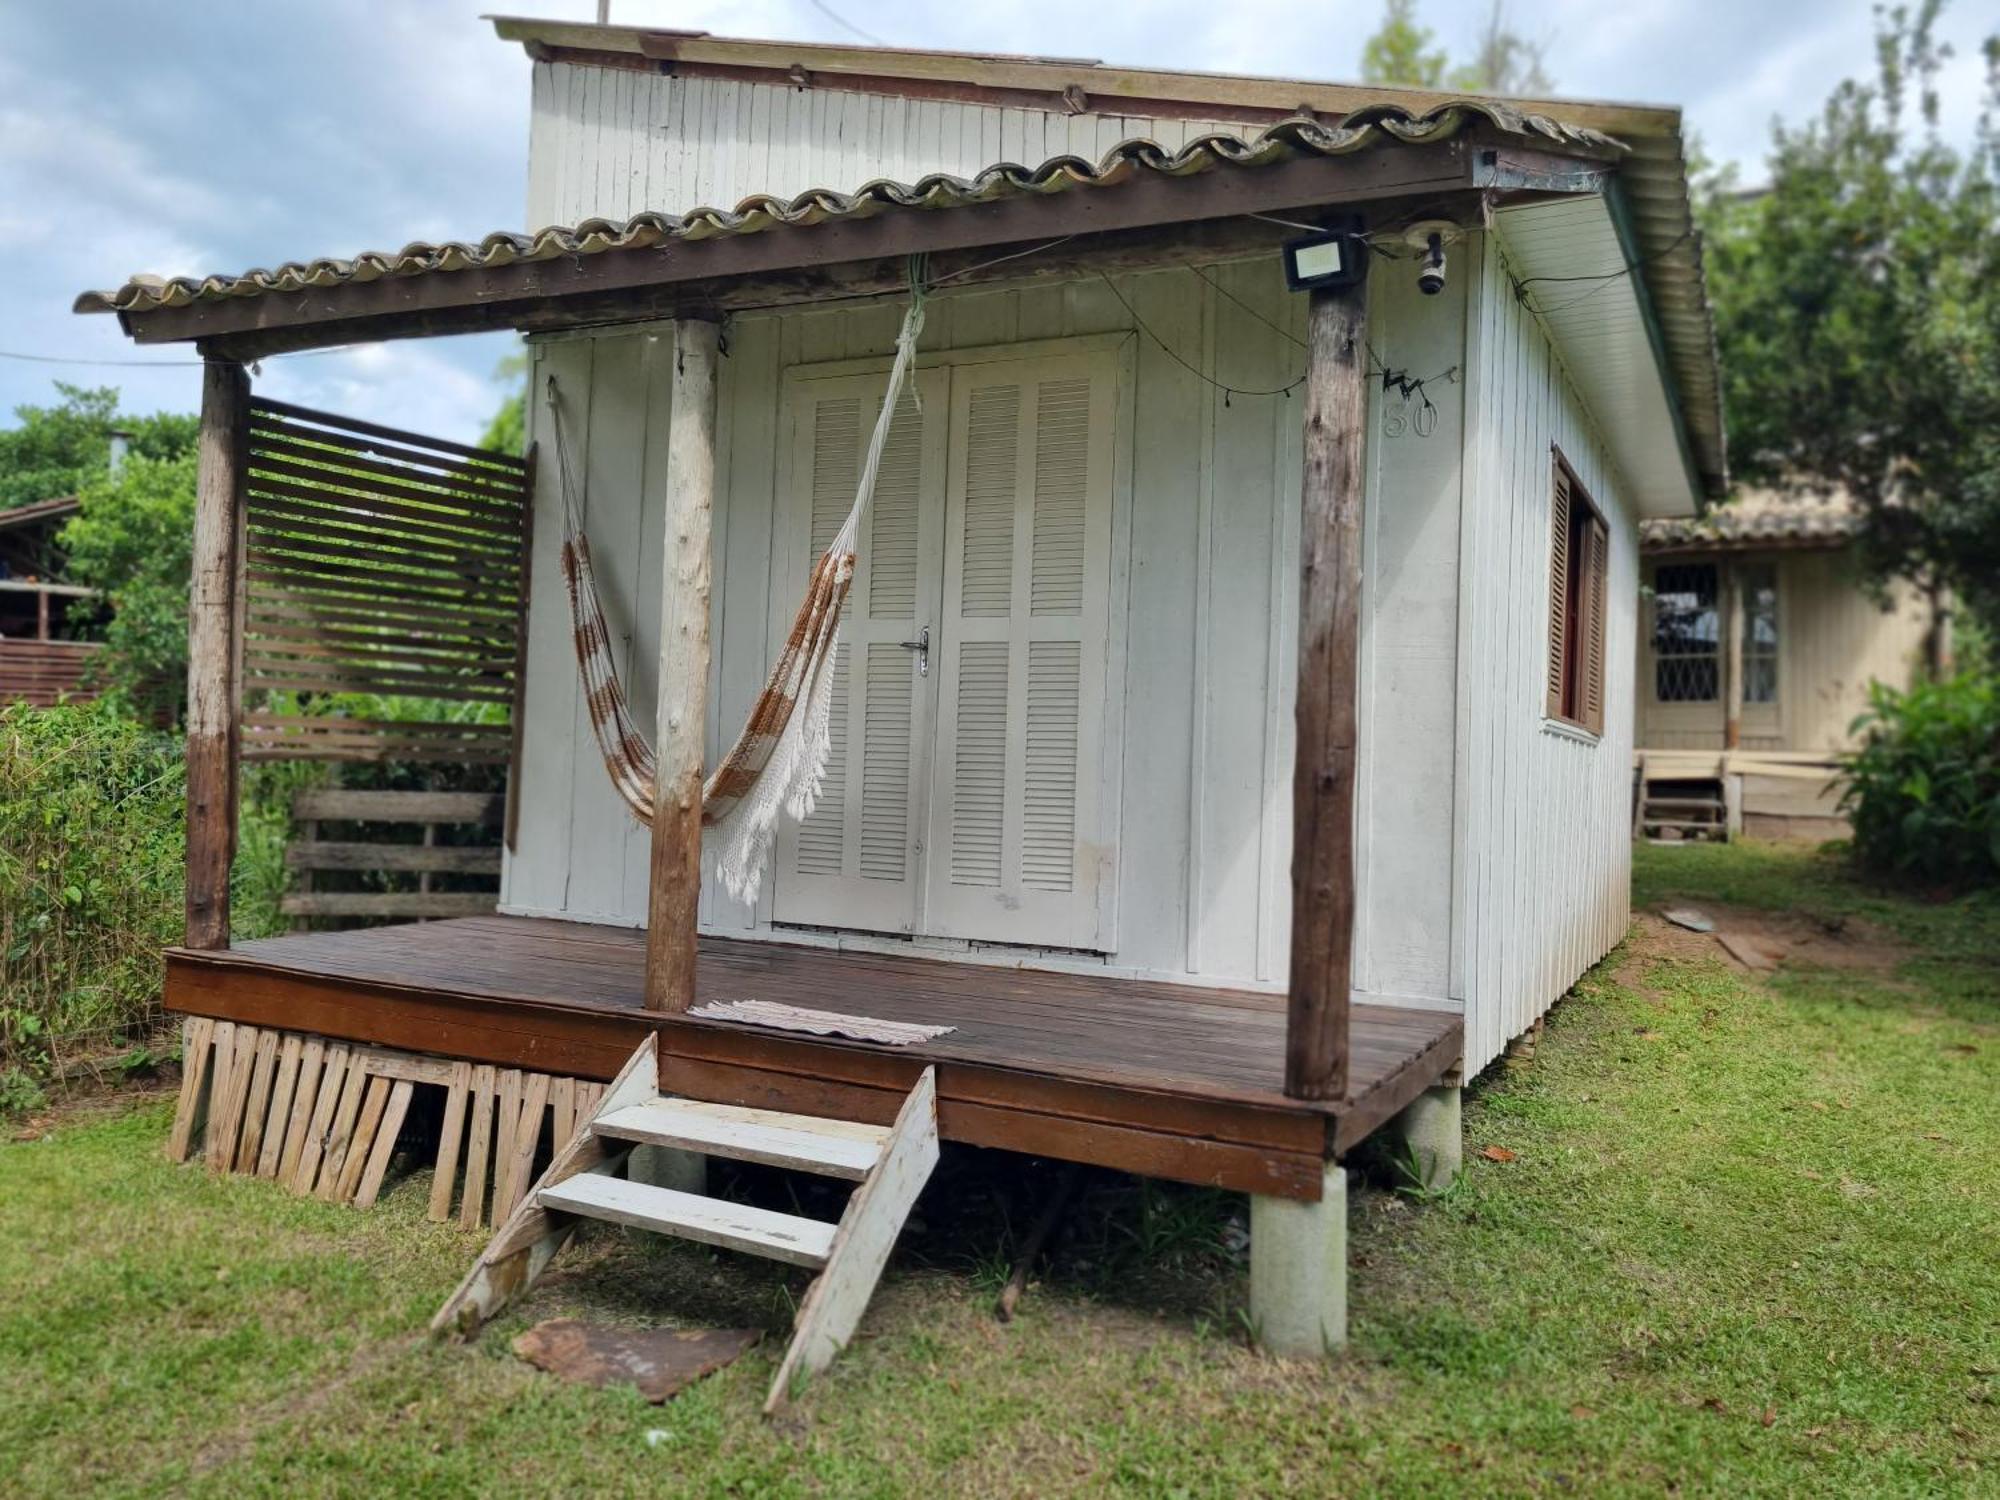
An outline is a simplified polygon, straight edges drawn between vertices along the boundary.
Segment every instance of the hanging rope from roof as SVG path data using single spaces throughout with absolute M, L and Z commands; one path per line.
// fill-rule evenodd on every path
M 854 576 L 858 541 L 898 402 L 909 379 L 924 318 L 923 257 L 911 257 L 909 299 L 884 397 L 857 482 L 854 502 L 841 527 L 813 566 L 803 601 L 761 693 L 736 741 L 704 784 L 703 823 L 716 831 L 711 843 L 717 875 L 730 896 L 749 904 L 756 899 L 781 814 L 803 821 L 817 802 L 831 746 L 834 670 L 841 617 Z M 611 649 L 611 638 L 594 572 L 557 383 L 552 375 L 545 390 L 556 450 L 563 517 L 562 571 L 571 603 L 574 646 L 592 729 L 615 792 L 642 824 L 652 824 L 658 767 L 653 747 L 634 721 Z

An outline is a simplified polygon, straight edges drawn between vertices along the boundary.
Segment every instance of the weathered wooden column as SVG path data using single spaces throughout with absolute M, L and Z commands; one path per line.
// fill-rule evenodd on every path
M 1734 750 L 1740 747 L 1742 714 L 1745 696 L 1744 667 L 1746 608 L 1741 570 L 1731 564 L 1724 564 L 1719 582 L 1723 620 L 1723 643 L 1724 749 Z
M 198 466 L 190 596 L 188 702 L 186 728 L 186 839 L 185 944 L 192 948 L 219 949 L 228 947 L 230 923 L 229 880 L 237 840 L 240 695 L 241 546 L 250 386 L 242 365 L 212 358 L 205 365 L 198 445 Z
M 710 534 L 714 490 L 716 403 L 719 327 L 715 321 L 683 318 L 675 323 L 671 422 L 669 433 L 657 714 L 657 784 L 651 847 L 645 1005 L 652 1010 L 684 1012 L 693 1002 L 697 957 L 696 926 L 701 876 L 702 781 L 709 667 Z
M 1356 711 L 1366 395 L 1366 285 L 1311 293 L 1305 385 L 1300 606 L 1293 817 L 1292 926 L 1284 1091 L 1292 1097 L 1321 1100 L 1343 1098 L 1347 1088 L 1351 961 L 1355 905 L 1353 868 Z

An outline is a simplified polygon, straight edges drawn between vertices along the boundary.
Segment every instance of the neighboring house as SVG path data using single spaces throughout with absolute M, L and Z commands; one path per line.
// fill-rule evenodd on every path
M 56 535 L 80 507 L 76 497 L 62 497 L 0 511 L 0 705 L 19 701 L 43 707 L 62 701 L 83 701 L 93 694 L 88 684 L 92 657 L 102 646 L 96 638 L 100 608 L 94 601 L 95 591 L 59 581 L 63 559 Z
M 1251 1192 L 1253 1313 L 1267 1343 L 1316 1355 L 1344 1333 L 1344 1157 L 1391 1119 L 1439 1171 L 1456 1164 L 1458 1085 L 1496 1060 L 1627 928 L 1640 523 L 1688 516 L 1726 486 L 1713 342 L 1677 111 L 1111 68 L 1073 61 L 754 42 L 625 27 L 500 20 L 534 60 L 528 213 L 540 232 L 85 295 L 143 343 L 197 343 L 209 362 L 193 634 L 188 945 L 169 954 L 167 1004 L 202 1018 L 522 1070 L 571 1101 L 657 1035 L 659 1087 L 696 1099 L 882 1124 L 922 1111 L 944 1137 Z M 496 576 L 526 496 L 534 513 L 523 672 L 506 678 L 489 647 L 465 680 L 522 693 L 501 917 L 227 945 L 236 663 L 307 574 L 331 594 L 287 629 L 323 658 L 373 619 L 459 635 L 505 611 L 461 607 L 453 579 Z M 757 900 L 736 902 L 700 863 L 692 777 L 718 762 L 757 701 L 816 559 L 851 502 L 919 257 L 929 316 L 857 550 L 819 805 L 781 832 Z M 272 351 L 503 327 L 531 336 L 533 456 L 525 466 L 250 397 L 247 364 Z M 592 728 L 611 712 L 605 685 L 582 690 L 563 575 L 567 494 L 597 562 L 610 655 L 660 749 L 650 833 L 620 801 Z M 893 1023 L 952 1028 L 896 1047 L 684 1013 L 693 1001 L 832 1009 L 852 1039 Z M 1372 248 L 1339 242 L 1366 284 L 1288 291 L 1283 247 L 1356 214 Z M 354 478 L 335 492 L 296 470 L 307 423 L 352 445 Z M 245 494 L 252 564 L 237 597 L 226 587 Z M 501 1215 L 526 1193 L 537 1103 Z M 399 463 L 429 463 L 460 495 L 428 494 Z M 502 1243 L 526 1276 L 532 1225 Z M 337 527 L 306 549 L 284 527 Z M 501 1118 L 525 1118 L 518 1072 Z M 369 534 L 399 534 L 386 568 Z
M 1851 727 L 1866 708 L 1872 681 L 1903 688 L 1922 666 L 1932 627 L 1931 606 L 1913 587 L 1897 582 L 1883 601 L 1863 586 L 1851 553 L 1860 518 L 1848 497 L 1751 491 L 1697 518 L 1647 520 L 1641 527 L 1642 628 L 1638 635 L 1636 743 L 1648 805 L 1641 818 L 1657 832 L 1707 832 L 1713 822 L 1765 836 L 1827 837 L 1839 833 L 1837 758 L 1856 743 Z

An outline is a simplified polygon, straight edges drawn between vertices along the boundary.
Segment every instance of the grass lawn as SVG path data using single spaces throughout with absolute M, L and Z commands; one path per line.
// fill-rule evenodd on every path
M 1823 856 L 1738 847 L 1641 850 L 1635 903 L 1766 909 L 1795 954 L 1776 974 L 1752 979 L 1705 940 L 1648 919 L 1553 1012 L 1533 1059 L 1493 1068 L 1467 1096 L 1468 1174 L 1439 1201 L 1420 1203 L 1381 1186 L 1354 1194 L 1353 1347 L 1331 1366 L 1269 1362 L 1242 1346 L 1242 1199 L 1095 1176 L 1014 1325 L 994 1324 L 991 1296 L 1045 1174 L 982 1152 L 952 1156 L 853 1348 L 787 1419 L 765 1424 L 756 1413 L 781 1337 L 665 1406 L 555 1382 L 510 1355 L 510 1337 L 549 1315 L 783 1327 L 801 1279 L 776 1268 L 606 1231 L 560 1261 L 533 1298 L 470 1346 L 434 1346 L 420 1330 L 477 1250 L 476 1238 L 424 1222 L 421 1171 L 366 1213 L 292 1199 L 269 1185 L 163 1162 L 169 1103 L 160 1096 L 77 1107 L 0 1154 L 0 1489 L 17 1495 L 506 1492 L 892 1495 L 1541 1493 L 2000 1494 L 2000 900 L 1933 904 L 1860 890 Z

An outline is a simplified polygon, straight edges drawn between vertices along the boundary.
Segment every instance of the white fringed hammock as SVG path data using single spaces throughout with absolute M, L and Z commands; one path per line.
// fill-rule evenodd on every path
M 846 519 L 812 569 L 805 598 L 759 698 L 737 740 L 704 784 L 703 824 L 714 830 L 715 871 L 731 897 L 750 904 L 758 894 L 781 813 L 801 821 L 814 810 L 829 754 L 835 656 L 842 611 L 852 583 L 861 524 L 874 491 L 880 461 L 923 325 L 922 267 L 912 263 L 910 296 L 885 394 Z M 572 607 L 575 649 L 594 735 L 615 790 L 640 823 L 650 826 L 655 806 L 657 763 L 654 749 L 634 722 L 611 650 L 611 639 L 595 578 L 554 377 L 545 388 L 558 459 L 563 517 L 562 568 Z

